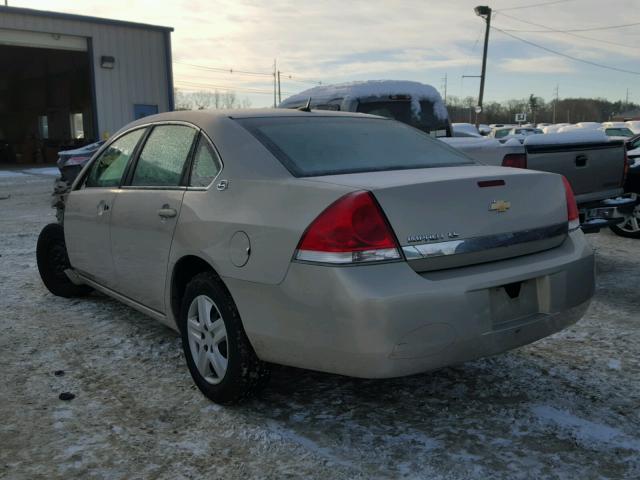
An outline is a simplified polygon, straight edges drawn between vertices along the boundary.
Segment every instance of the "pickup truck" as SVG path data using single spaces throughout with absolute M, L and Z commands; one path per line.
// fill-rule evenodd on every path
M 557 134 L 529 135 L 522 144 L 515 138 L 503 144 L 495 138 L 454 137 L 446 107 L 435 87 L 416 82 L 400 81 L 363 81 L 335 85 L 324 85 L 312 88 L 287 98 L 280 104 L 278 108 L 306 108 L 367 113 L 392 118 L 416 127 L 461 151 L 480 163 L 545 171 L 564 175 L 574 190 L 580 211 L 581 226 L 585 232 L 589 233 L 625 222 L 633 212 L 637 202 L 636 196 L 623 196 L 625 177 L 628 167 L 623 142 L 611 140 L 600 130 L 584 128 L 574 132 Z

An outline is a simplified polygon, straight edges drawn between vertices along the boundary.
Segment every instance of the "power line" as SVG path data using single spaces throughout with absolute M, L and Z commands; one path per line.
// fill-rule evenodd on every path
M 204 88 L 224 90 L 231 91 L 237 91 L 246 93 L 267 94 L 272 95 L 273 91 L 271 90 L 247 87 L 243 87 L 224 85 L 213 84 L 198 82 L 194 82 L 182 80 L 176 80 L 176 84 L 180 84 L 183 85 L 183 88 Z M 288 95 L 290 95 L 293 93 L 287 92 L 283 92 Z
M 524 5 L 499 9 L 494 10 L 494 11 L 499 12 L 510 10 L 516 10 L 543 6 L 556 4 L 569 2 L 570 1 L 575 1 L 573 0 L 557 0 L 553 1 L 545 2 L 541 3 Z
M 193 64 L 182 62 L 175 61 L 174 64 L 184 65 L 201 70 L 214 71 L 219 72 L 223 72 L 231 74 L 235 74 L 253 76 L 273 77 L 273 73 L 257 72 L 246 71 L 242 70 L 238 70 L 231 68 L 213 67 Z
M 549 48 L 519 37 L 499 28 L 492 26 L 491 28 L 504 34 L 510 37 L 553 54 L 593 66 L 629 74 L 640 75 L 640 72 L 628 70 L 598 63 L 577 57 Z
M 320 85 L 324 82 L 318 80 L 302 77 L 292 74 L 284 72 L 281 72 L 282 77 L 295 82 L 302 83 L 311 83 Z
M 633 23 L 600 27 L 595 27 L 575 29 L 571 29 L 561 30 L 557 29 L 543 30 L 512 30 L 508 29 L 504 31 L 513 31 L 521 33 L 548 33 L 555 32 L 562 33 L 583 32 L 598 31 L 616 29 L 621 28 L 625 28 L 640 25 L 640 22 L 635 22 Z
M 502 13 L 502 15 L 509 18 L 523 23 L 540 27 L 547 29 L 544 31 L 537 31 L 540 33 L 556 33 L 565 34 L 577 38 L 595 41 L 599 43 L 603 43 L 632 49 L 636 51 L 636 47 L 626 44 L 619 43 L 597 38 L 580 35 L 563 30 L 556 29 L 545 25 L 533 22 L 516 17 L 512 15 Z M 528 32 L 526 31 L 510 29 L 503 29 L 504 31 L 513 32 Z M 529 33 L 533 33 L 530 30 Z

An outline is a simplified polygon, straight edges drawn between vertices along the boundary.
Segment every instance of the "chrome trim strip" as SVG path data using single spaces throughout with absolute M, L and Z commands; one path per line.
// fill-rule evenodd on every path
M 554 237 L 568 234 L 568 224 L 564 221 L 563 223 L 550 226 L 533 229 L 472 238 L 440 242 L 406 246 L 402 247 L 403 252 L 408 261 L 429 258 L 465 254 L 479 252 L 531 242 L 548 239 Z

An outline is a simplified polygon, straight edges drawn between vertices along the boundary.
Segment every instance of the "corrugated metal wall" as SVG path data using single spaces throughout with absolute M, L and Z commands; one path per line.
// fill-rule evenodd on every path
M 167 30 L 98 23 L 14 12 L 0 11 L 0 28 L 15 29 L 30 31 L 82 36 L 90 39 L 93 55 L 98 131 L 100 136 L 112 134 L 124 125 L 134 119 L 134 104 L 146 104 L 157 105 L 160 113 L 169 110 L 170 85 L 168 80 L 167 63 Z M 101 68 L 100 58 L 104 55 L 115 57 L 115 66 L 112 70 Z

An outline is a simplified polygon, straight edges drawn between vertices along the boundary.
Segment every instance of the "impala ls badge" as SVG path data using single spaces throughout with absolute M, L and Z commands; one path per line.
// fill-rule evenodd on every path
M 410 243 L 425 242 L 432 242 L 439 241 L 447 239 L 453 239 L 459 237 L 458 233 L 454 231 L 451 232 L 441 233 L 425 234 L 409 235 L 406 240 Z
M 510 202 L 502 200 L 495 200 L 493 201 L 492 201 L 489 207 L 490 212 L 491 211 L 495 211 L 499 213 L 503 213 L 510 209 L 511 205 Z

